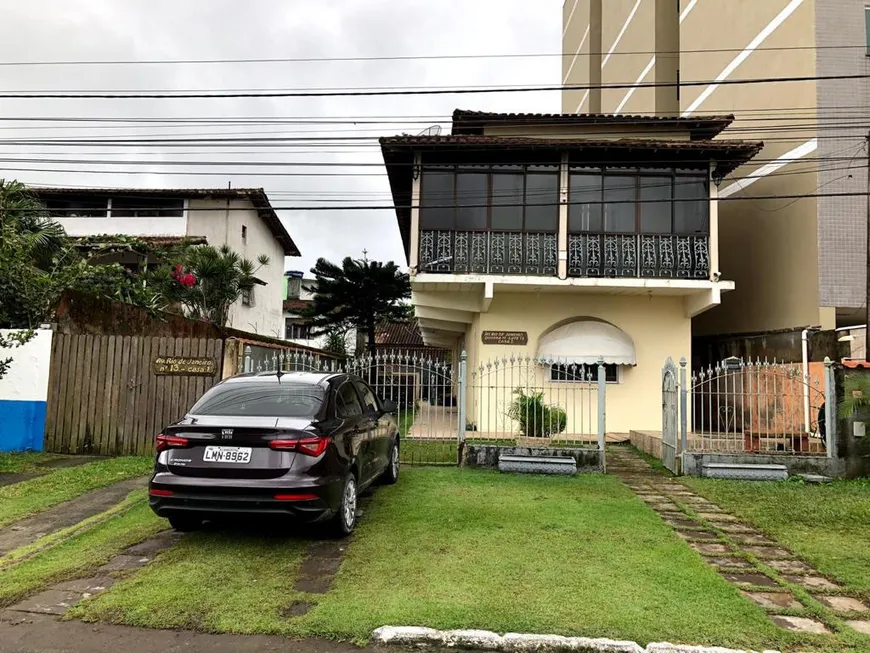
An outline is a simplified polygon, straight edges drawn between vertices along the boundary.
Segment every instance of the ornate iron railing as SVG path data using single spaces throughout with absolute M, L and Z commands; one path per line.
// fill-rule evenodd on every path
M 420 272 L 439 273 L 473 273 L 535 275 L 544 276 L 557 274 L 557 234 L 553 232 L 455 231 L 444 231 L 422 230 L 420 234 L 419 267 Z
M 709 279 L 709 236 L 581 233 L 568 235 L 568 275 L 576 277 L 621 277 Z

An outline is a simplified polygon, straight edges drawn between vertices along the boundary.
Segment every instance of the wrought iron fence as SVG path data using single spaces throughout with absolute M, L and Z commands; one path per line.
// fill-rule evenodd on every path
M 422 230 L 420 234 L 419 270 L 427 272 L 510 274 L 553 276 L 557 274 L 557 234 L 553 232 L 458 231 L 444 231 Z
M 826 406 L 831 405 L 831 412 L 836 412 L 830 363 L 813 365 L 805 377 L 801 365 L 762 361 L 747 361 L 731 358 L 692 374 L 687 391 L 691 417 L 686 442 L 686 450 L 705 452 L 780 453 L 833 456 L 831 436 L 836 423 L 827 413 Z
M 675 278 L 709 279 L 709 236 L 701 236 L 582 233 L 568 235 L 568 276 L 583 277 Z
M 466 441 L 501 445 L 586 447 L 603 449 L 605 423 L 604 408 L 605 386 L 605 368 L 603 364 L 595 365 L 563 364 L 551 359 L 511 356 L 489 360 L 469 370 L 466 418 L 464 437 Z
M 368 383 L 380 398 L 392 400 L 396 406 L 396 418 L 401 437 L 400 454 L 402 463 L 435 465 L 442 464 L 457 464 L 459 433 L 458 383 L 456 365 L 444 357 L 425 355 L 415 352 L 392 351 L 366 355 L 343 362 L 306 351 L 274 351 L 270 356 L 254 359 L 253 352 L 246 351 L 246 371 L 253 372 L 284 370 L 354 374 Z

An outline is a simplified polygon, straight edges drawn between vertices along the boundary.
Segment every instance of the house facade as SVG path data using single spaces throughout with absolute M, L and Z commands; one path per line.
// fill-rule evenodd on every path
M 317 334 L 311 327 L 307 318 L 302 315 L 312 304 L 317 280 L 313 277 L 305 277 L 302 271 L 286 271 L 284 282 L 285 289 L 283 307 L 284 329 L 284 338 L 296 344 L 317 349 L 322 349 L 326 346 L 328 338 L 326 334 Z M 350 328 L 345 335 L 345 345 L 348 356 L 353 356 L 357 348 L 357 334 L 356 329 Z
M 262 189 L 177 189 L 165 190 L 113 189 L 45 189 L 35 188 L 36 192 L 54 219 L 62 225 L 70 237 L 113 235 L 135 236 L 163 247 L 185 239 L 197 243 L 206 243 L 218 247 L 226 245 L 243 257 L 254 260 L 263 253 L 269 257 L 270 264 L 261 268 L 256 275 L 260 283 L 232 306 L 229 313 L 229 327 L 274 338 L 283 338 L 284 262 L 286 256 L 300 256 L 299 251 Z
M 562 110 L 569 113 L 597 112 L 692 117 L 700 113 L 733 113 L 736 119 L 721 136 L 765 140 L 764 150 L 737 174 L 724 176 L 719 191 L 720 207 L 720 264 L 723 277 L 736 281 L 736 291 L 724 296 L 721 304 L 693 321 L 694 334 L 702 338 L 762 335 L 785 331 L 794 332 L 792 352 L 800 360 L 800 332 L 808 327 L 829 330 L 865 323 L 866 304 L 867 216 L 866 116 L 870 105 L 870 35 L 870 8 L 864 0 L 731 0 L 566 0 L 563 6 L 563 83 Z
M 381 144 L 411 275 L 412 299 L 425 345 L 450 349 L 455 360 L 465 350 L 470 373 L 485 375 L 515 359 L 532 360 L 535 365 L 524 367 L 524 378 L 502 378 L 503 398 L 475 394 L 475 382 L 468 393 L 469 421 L 485 422 L 507 413 L 511 395 L 524 387 L 547 387 L 547 402 L 564 403 L 570 384 L 585 382 L 603 360 L 607 383 L 607 431 L 620 432 L 661 427 L 661 373 L 666 358 L 691 357 L 693 319 L 718 306 L 735 283 L 720 273 L 717 183 L 753 157 L 763 144 L 714 138 L 731 124 L 731 117 L 651 118 L 577 114 L 503 114 L 456 110 L 451 135 L 382 137 Z M 591 432 L 569 414 L 567 433 Z

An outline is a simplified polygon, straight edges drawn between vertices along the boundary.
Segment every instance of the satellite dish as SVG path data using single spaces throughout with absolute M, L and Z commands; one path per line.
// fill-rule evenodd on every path
M 418 136 L 439 136 L 442 131 L 441 125 L 434 125 L 422 131 Z

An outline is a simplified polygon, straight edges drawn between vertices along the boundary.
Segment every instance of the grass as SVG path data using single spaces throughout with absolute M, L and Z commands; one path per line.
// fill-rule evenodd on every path
M 32 473 L 49 471 L 40 466 L 61 456 L 55 454 L 31 452 L 25 452 L 23 453 L 0 453 L 0 473 Z
M 843 584 L 845 588 L 870 600 L 870 480 L 838 481 L 825 485 L 815 485 L 797 481 L 774 483 L 761 483 L 685 478 L 682 482 L 728 511 L 758 527 L 814 566 L 825 575 Z
M 43 476 L 9 486 L 0 487 L 0 528 L 13 521 L 42 511 L 92 490 L 110 485 L 116 482 L 147 474 L 153 467 L 153 459 L 138 457 L 126 457 L 109 459 L 71 468 L 59 469 Z
M 365 641 L 373 628 L 386 624 L 409 624 L 445 628 L 485 628 L 499 631 L 542 632 L 651 641 L 676 641 L 760 648 L 822 642 L 818 636 L 800 636 L 777 629 L 762 612 L 723 580 L 617 479 L 601 475 L 562 477 L 509 476 L 454 468 L 404 469 L 399 485 L 379 488 L 350 546 L 331 591 L 325 596 L 300 595 L 292 590 L 306 542 L 297 538 L 275 539 L 237 533 L 200 533 L 184 540 L 139 574 L 75 608 L 74 617 L 159 628 L 190 627 L 213 632 L 268 633 Z M 282 611 L 297 600 L 315 604 L 309 614 L 291 619 Z
M 99 524 L 87 531 L 16 565 L 0 571 L 0 607 L 5 607 L 63 580 L 86 576 L 90 572 L 108 561 L 118 552 L 166 528 L 166 522 L 156 517 L 147 505 L 144 492 L 140 492 L 141 500 L 124 514 Z

